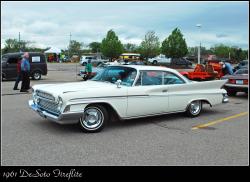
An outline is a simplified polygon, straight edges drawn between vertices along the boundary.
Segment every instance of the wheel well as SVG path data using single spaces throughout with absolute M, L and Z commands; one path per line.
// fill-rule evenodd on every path
M 33 70 L 32 73 L 33 74 L 36 72 L 42 73 L 43 72 L 39 69 L 35 69 L 37 70 Z
M 212 104 L 207 100 L 203 99 L 201 100 L 203 105 L 203 103 L 210 105 L 211 108 L 212 106 Z
M 91 103 L 89 104 L 85 107 L 96 105 L 100 105 L 106 108 L 108 113 L 112 115 L 110 115 L 110 120 L 112 121 L 121 120 L 120 116 L 119 115 L 115 109 L 108 103 Z
M 204 99 L 198 99 L 196 100 L 191 100 L 188 104 L 186 108 L 186 110 L 187 110 L 190 104 L 194 101 L 198 101 L 198 100 L 202 102 L 202 104 L 206 104 L 210 105 L 211 108 L 212 106 L 212 105 L 208 100 Z

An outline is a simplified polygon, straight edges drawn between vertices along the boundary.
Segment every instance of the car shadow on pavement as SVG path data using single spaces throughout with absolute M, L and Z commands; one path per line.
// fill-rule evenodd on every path
M 121 129 L 135 127 L 151 124 L 169 123 L 176 122 L 180 123 L 181 122 L 193 122 L 196 118 L 191 118 L 186 116 L 185 113 L 176 113 L 174 114 L 168 114 L 156 116 L 147 117 L 143 118 L 126 120 L 119 120 L 109 121 L 102 132 L 109 131 L 116 129 Z M 36 127 L 40 127 L 40 129 L 45 130 L 51 133 L 58 134 L 73 134 L 84 133 L 80 128 L 78 124 L 69 124 L 63 125 L 59 124 L 46 120 L 42 120 L 34 122 L 33 122 Z M 220 109 L 219 111 L 214 108 L 215 109 L 209 108 L 203 108 L 203 110 L 201 114 L 198 118 L 200 117 L 204 117 L 205 118 L 210 116 L 227 112 L 231 113 L 230 109 Z
M 41 119 L 41 120 L 35 122 L 31 122 L 35 125 L 41 129 L 49 132 L 50 133 L 59 134 L 63 134 L 78 133 L 82 132 L 78 125 L 76 124 L 68 124 L 62 125 L 54 122 L 48 121 L 50 120 L 45 120 Z

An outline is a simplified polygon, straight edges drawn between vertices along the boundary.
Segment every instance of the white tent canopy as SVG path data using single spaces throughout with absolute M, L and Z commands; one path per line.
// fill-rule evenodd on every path
M 56 53 L 57 54 L 61 53 L 61 50 L 57 48 L 53 47 L 50 48 L 50 49 L 44 52 L 45 53 Z

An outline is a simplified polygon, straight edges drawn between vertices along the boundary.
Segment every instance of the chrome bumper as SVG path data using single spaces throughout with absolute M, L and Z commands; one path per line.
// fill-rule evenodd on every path
M 228 103 L 229 101 L 228 95 L 227 94 L 223 94 L 222 104 L 223 103 Z
M 43 118 L 45 118 L 51 121 L 61 124 L 74 124 L 78 123 L 79 119 L 82 115 L 82 113 L 67 113 L 61 114 L 58 116 L 52 114 L 37 107 L 37 105 L 32 101 L 34 100 L 29 100 L 28 102 L 29 106 L 32 110 L 36 112 Z

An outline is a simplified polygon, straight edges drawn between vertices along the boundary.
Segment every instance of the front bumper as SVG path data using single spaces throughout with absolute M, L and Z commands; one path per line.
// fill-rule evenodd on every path
M 29 100 L 28 104 L 31 109 L 36 112 L 43 118 L 45 118 L 51 121 L 61 124 L 74 124 L 78 123 L 79 119 L 82 115 L 84 113 L 80 112 L 68 113 L 63 113 L 58 116 L 56 115 L 54 115 L 38 107 L 33 101 L 34 100 Z

